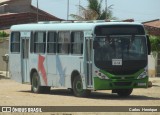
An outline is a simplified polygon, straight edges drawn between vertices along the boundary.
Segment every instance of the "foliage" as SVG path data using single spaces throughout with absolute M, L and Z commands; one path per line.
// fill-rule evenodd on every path
M 160 52 L 160 36 L 150 36 L 151 50 L 154 57 L 156 57 L 157 53 Z
M 81 21 L 90 20 L 97 20 L 112 19 L 116 19 L 116 18 L 112 16 L 112 6 L 114 5 L 109 5 L 111 6 L 107 7 L 107 13 L 105 9 L 102 9 L 102 4 L 103 0 L 99 0 L 101 1 L 99 3 L 98 0 L 88 0 L 88 4 L 87 8 L 84 8 L 84 7 L 80 5 L 78 6 L 80 11 L 79 14 L 80 15 L 74 14 L 70 14 L 70 16 L 77 20 Z
M 70 16 L 80 21 L 91 20 L 96 20 L 98 17 L 97 11 L 96 13 L 95 11 L 91 9 L 87 9 L 80 5 L 79 7 L 80 11 L 80 14 L 78 15 L 74 14 L 70 14 Z
M 3 30 L 2 33 L 0 30 L 0 37 L 8 37 L 10 35 L 5 32 Z
M 151 48 L 152 52 L 159 52 L 160 50 L 160 36 L 150 36 Z

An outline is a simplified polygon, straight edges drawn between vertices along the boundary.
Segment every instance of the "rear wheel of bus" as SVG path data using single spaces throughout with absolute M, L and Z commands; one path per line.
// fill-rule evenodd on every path
M 49 93 L 50 91 L 50 87 L 46 86 L 40 86 L 40 81 L 39 76 L 37 72 L 35 72 L 32 74 L 32 78 L 31 91 L 34 93 Z
M 73 83 L 73 91 L 75 96 L 80 97 L 88 97 L 90 95 L 91 91 L 89 90 L 83 89 L 83 86 L 82 81 L 80 76 L 76 76 L 74 79 L 72 85 Z

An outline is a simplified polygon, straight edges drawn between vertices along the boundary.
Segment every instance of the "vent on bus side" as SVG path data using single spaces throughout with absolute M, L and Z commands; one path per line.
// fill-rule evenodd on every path
M 72 23 L 72 21 L 61 21 L 61 23 Z
M 38 24 L 49 24 L 51 22 L 47 21 L 40 21 L 42 22 L 38 22 Z
M 60 21 L 50 21 L 51 24 L 60 23 L 62 22 Z
M 74 23 L 83 23 L 85 21 L 74 21 Z

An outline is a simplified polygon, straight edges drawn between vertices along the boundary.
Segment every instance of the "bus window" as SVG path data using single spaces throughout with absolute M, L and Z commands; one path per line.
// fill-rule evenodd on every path
M 46 39 L 46 33 L 44 32 L 35 32 L 34 37 L 34 53 L 45 53 Z
M 48 32 L 47 45 L 47 53 L 56 53 L 56 51 L 57 47 L 56 49 L 57 36 L 56 32 Z
M 30 45 L 30 52 L 33 53 L 34 51 L 34 36 L 33 32 L 31 32 L 31 36 Z
M 13 32 L 11 35 L 11 52 L 14 52 L 19 53 L 20 51 L 20 33 L 18 32 Z
M 66 32 L 59 32 L 58 37 L 58 53 L 63 54 L 69 54 L 70 46 L 70 32 L 68 31 L 64 31 Z
M 79 32 L 81 31 L 77 32 L 72 32 L 71 35 L 72 36 L 71 39 L 71 53 L 74 54 L 83 54 L 83 32 Z

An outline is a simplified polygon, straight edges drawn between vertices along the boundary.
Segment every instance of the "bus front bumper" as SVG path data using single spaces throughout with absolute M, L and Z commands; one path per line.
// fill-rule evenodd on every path
M 124 89 L 139 88 L 148 88 L 148 77 L 147 77 L 143 79 L 136 79 L 128 80 L 130 79 L 124 80 L 118 80 L 112 79 L 114 80 L 110 79 L 101 79 L 98 77 L 94 77 L 94 90 L 105 90 L 120 89 Z

